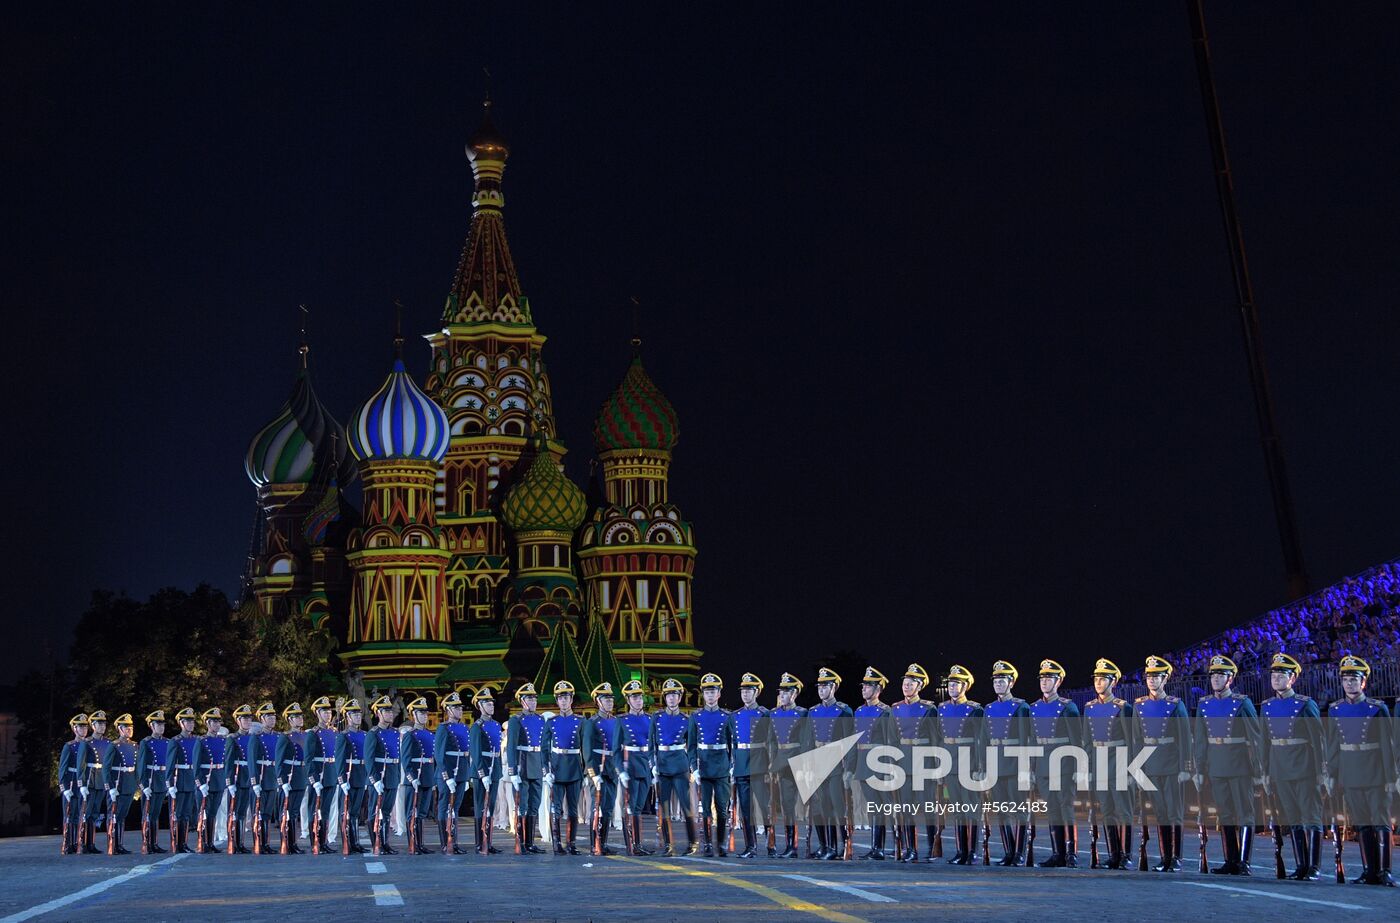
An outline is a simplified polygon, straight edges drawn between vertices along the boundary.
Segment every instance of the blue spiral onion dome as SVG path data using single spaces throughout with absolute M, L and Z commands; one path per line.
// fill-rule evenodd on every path
M 252 440 L 245 458 L 245 472 L 254 485 L 309 483 L 320 460 L 327 459 L 336 467 L 335 473 L 341 485 L 352 483 L 356 475 L 353 462 L 348 456 L 345 430 L 326 410 L 314 392 L 307 371 L 303 368 L 298 375 L 291 395 L 276 417 L 262 428 Z
M 422 391 L 407 372 L 402 359 L 396 359 L 393 370 L 379 390 L 358 409 L 350 421 L 350 446 L 355 457 L 361 460 L 377 458 L 416 458 L 440 462 L 446 454 L 449 444 L 449 425 L 446 415 L 439 405 Z

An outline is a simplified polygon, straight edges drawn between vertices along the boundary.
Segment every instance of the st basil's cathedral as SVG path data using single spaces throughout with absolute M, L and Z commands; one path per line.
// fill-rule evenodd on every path
M 692 527 L 669 497 L 669 467 L 678 432 L 676 412 L 645 371 L 638 351 L 594 421 L 593 436 L 602 479 L 585 492 L 565 476 L 541 334 L 521 285 L 504 229 L 502 179 L 510 149 L 493 124 L 488 100 L 482 125 L 466 146 L 475 181 L 470 229 L 437 329 L 425 337 L 432 349 L 431 366 L 419 384 L 404 362 L 401 336 L 386 380 L 341 425 L 315 396 L 303 342 L 301 367 L 285 405 L 251 440 L 244 467 L 256 490 L 259 511 L 244 580 L 243 605 L 274 619 L 304 619 L 308 630 L 329 631 L 351 689 L 470 695 L 486 684 L 507 692 L 532 681 L 547 703 L 555 680 L 568 679 L 583 695 L 600 681 L 643 680 L 651 693 L 669 676 L 695 687 L 701 652 L 694 647 L 692 614 L 695 547 Z M 356 510 L 345 492 L 359 480 L 362 509 Z

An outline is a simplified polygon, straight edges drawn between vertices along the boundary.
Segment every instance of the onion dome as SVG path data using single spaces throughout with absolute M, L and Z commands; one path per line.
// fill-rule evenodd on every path
M 345 430 L 323 407 L 312 388 L 307 370 L 303 368 L 298 375 L 292 394 L 277 416 L 260 430 L 251 443 L 245 458 L 245 471 L 254 485 L 309 483 L 313 476 L 317 460 L 329 453 L 341 485 L 353 482 L 355 475 L 353 463 L 347 456 Z
M 350 446 L 356 458 L 363 460 L 378 458 L 413 458 L 441 462 L 449 446 L 449 427 L 447 418 L 441 407 L 420 389 L 406 371 L 403 360 L 395 359 L 393 370 L 379 390 L 358 409 L 350 421 Z
M 646 449 L 670 451 L 678 440 L 678 422 L 673 406 L 647 374 L 639 356 L 634 358 L 620 385 L 603 405 L 594 425 L 594 443 L 599 452 L 621 449 Z
M 514 532 L 522 532 L 544 530 L 564 532 L 573 532 L 582 522 L 586 513 L 586 503 L 583 491 L 564 475 L 541 436 L 535 458 L 521 481 L 509 491 L 502 506 L 503 519 Z

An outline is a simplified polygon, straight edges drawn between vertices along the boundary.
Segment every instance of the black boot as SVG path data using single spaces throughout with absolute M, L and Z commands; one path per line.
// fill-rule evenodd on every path
M 707 810 L 702 819 L 702 831 L 704 843 L 702 853 L 706 857 L 714 857 L 714 847 L 712 833 L 712 827 L 710 814 Z
M 1224 864 L 1210 870 L 1212 874 L 1237 874 L 1239 865 L 1239 828 L 1233 825 L 1221 825 L 1221 837 L 1224 856 Z
M 612 849 L 607 843 L 610 832 L 610 824 L 604 819 L 600 817 L 599 822 L 599 828 L 597 836 L 599 851 L 603 856 L 610 856 L 616 854 L 616 850 Z
M 98 854 L 102 852 L 95 845 L 95 832 L 96 824 L 95 820 L 86 820 L 84 823 L 84 837 L 85 841 L 81 851 L 84 854 Z
M 1289 837 L 1295 858 L 1295 871 L 1287 877 L 1292 880 L 1309 880 L 1308 873 L 1309 854 L 1306 829 L 1296 825 L 1289 828 Z
M 554 855 L 565 855 L 566 852 L 561 841 L 562 832 L 561 828 L 564 822 L 560 815 L 551 812 L 551 832 L 553 851 Z
M 546 850 L 534 844 L 537 832 L 536 826 L 539 821 L 533 816 L 526 820 L 525 828 L 526 838 L 526 851 L 533 854 L 544 854 Z
M 722 858 L 728 856 L 728 851 L 726 838 L 727 830 L 726 817 L 722 815 L 716 820 L 716 830 L 717 834 L 716 851 L 717 855 Z
M 1163 872 L 1171 872 L 1173 863 L 1171 826 L 1158 826 L 1157 830 L 1160 858 L 1159 863 L 1153 867 L 1152 871 Z
M 926 853 L 923 861 L 928 864 L 943 857 L 942 836 L 942 828 L 935 825 L 926 825 L 926 832 L 927 838 Z
M 1380 838 L 1380 848 L 1381 856 L 1379 871 L 1380 885 L 1395 887 L 1395 882 L 1391 873 L 1391 853 L 1393 832 L 1390 825 L 1386 824 L 1378 828 L 1378 834 Z
M 1015 843 L 1015 850 L 1013 866 L 1024 866 L 1027 861 L 1027 854 L 1029 841 L 1030 829 L 1028 823 L 1016 826 Z
M 1235 874 L 1242 876 L 1252 876 L 1250 861 L 1254 839 L 1254 830 L 1252 825 L 1243 825 L 1238 827 L 1239 847 L 1239 855 Z
M 569 855 L 576 856 L 581 855 L 576 845 L 577 823 L 577 818 L 572 816 L 568 819 L 567 826 L 567 834 L 566 851 Z
M 688 843 L 684 855 L 689 856 L 695 855 L 699 852 L 696 836 L 696 830 L 695 821 L 693 817 L 688 816 L 684 818 L 684 822 Z
M 959 823 L 955 828 L 956 850 L 954 856 L 947 860 L 947 864 L 965 865 L 970 864 L 969 846 L 966 835 L 967 827 Z
M 830 853 L 826 858 L 833 861 L 845 859 L 845 826 L 828 825 L 828 841 L 830 845 Z
M 1051 854 L 1045 859 L 1037 863 L 1038 867 L 1045 868 L 1055 868 L 1064 867 L 1065 861 L 1065 840 L 1064 827 L 1059 825 L 1049 825 L 1049 832 L 1051 843 Z
M 741 828 L 745 846 L 744 850 L 739 854 L 739 858 L 756 858 L 756 839 L 751 822 L 746 824 L 741 824 Z
M 808 859 L 823 860 L 828 856 L 827 829 L 826 825 L 816 825 L 815 829 L 818 837 L 819 847 L 815 852 L 811 853 L 807 856 Z
M 1066 825 L 1064 829 L 1065 857 L 1064 866 L 1068 868 L 1078 868 L 1077 853 L 1077 825 Z
M 1133 830 L 1133 826 L 1129 824 L 1125 824 L 1120 827 L 1124 857 L 1119 867 L 1124 870 L 1132 870 L 1132 862 L 1133 848 L 1132 844 Z
M 671 830 L 671 822 L 669 818 L 664 818 L 658 824 L 659 830 L 660 848 L 659 855 L 664 858 L 673 858 L 675 854 L 672 843 Z
M 1181 825 L 1173 825 L 1170 829 L 1172 859 L 1168 871 L 1173 872 L 1178 872 L 1182 871 L 1182 852 L 1183 834 Z
M 786 825 L 784 829 L 785 835 L 785 848 L 778 858 L 798 858 L 798 852 L 796 848 L 796 829 L 795 825 Z
M 872 826 L 871 839 L 871 847 L 869 851 L 861 856 L 860 858 L 864 860 L 876 860 L 885 858 L 880 848 L 883 837 L 883 826 Z
M 1322 831 L 1320 827 L 1310 827 L 1307 833 L 1307 852 L 1305 858 L 1308 868 L 1308 876 L 1306 880 L 1317 880 L 1320 876 L 1320 869 L 1322 838 Z
M 638 855 L 647 856 L 653 855 L 654 851 L 648 848 L 643 845 L 641 832 L 642 828 L 641 823 L 641 817 L 632 814 L 633 841 L 634 849 Z

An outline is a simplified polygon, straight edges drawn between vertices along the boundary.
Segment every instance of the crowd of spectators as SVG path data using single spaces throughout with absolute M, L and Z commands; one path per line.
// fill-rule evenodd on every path
M 1342 581 L 1187 648 L 1162 653 L 1179 676 L 1206 673 L 1211 656 L 1223 653 L 1234 661 L 1243 673 L 1265 668 L 1274 653 L 1284 650 L 1304 665 L 1315 662 L 1335 662 L 1347 654 L 1355 654 L 1371 662 L 1400 659 L 1400 558 Z

